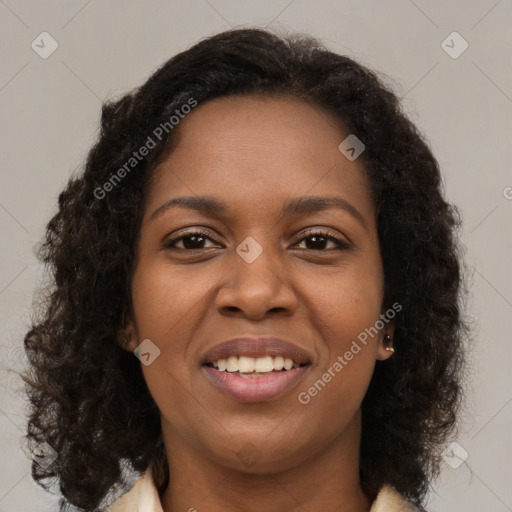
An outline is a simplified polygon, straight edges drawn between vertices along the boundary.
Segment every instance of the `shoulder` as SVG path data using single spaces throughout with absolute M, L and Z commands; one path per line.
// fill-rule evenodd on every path
M 419 512 L 419 509 L 412 504 L 402 495 L 396 491 L 392 486 L 384 485 L 377 496 L 371 508 L 370 512 Z
M 117 500 L 108 508 L 106 512 L 163 512 L 158 491 L 154 482 L 151 471 L 149 469 L 140 476 L 131 489 Z
M 117 500 L 108 508 L 107 512 L 163 512 L 158 492 L 150 470 L 146 470 L 139 478 L 131 489 Z M 418 509 L 413 505 L 403 496 L 390 486 L 384 485 L 378 494 L 371 508 L 370 512 L 418 512 Z

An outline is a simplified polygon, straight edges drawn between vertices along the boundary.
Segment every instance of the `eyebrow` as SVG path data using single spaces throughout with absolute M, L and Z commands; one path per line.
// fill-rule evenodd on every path
M 348 213 L 362 224 L 366 229 L 367 226 L 363 216 L 357 209 L 346 200 L 340 197 L 329 196 L 331 197 L 305 196 L 288 200 L 284 205 L 280 214 L 280 218 L 289 215 L 305 215 L 319 212 L 334 208 L 342 210 Z M 168 200 L 153 212 L 150 218 L 152 220 L 171 208 L 178 207 L 189 209 L 207 215 L 221 216 L 226 213 L 229 209 L 228 205 L 222 201 L 211 197 L 203 196 L 182 196 Z

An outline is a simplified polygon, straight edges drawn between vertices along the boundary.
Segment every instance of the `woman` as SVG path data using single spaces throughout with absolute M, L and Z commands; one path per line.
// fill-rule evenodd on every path
M 421 135 L 401 111 L 397 97 L 369 70 L 349 58 L 332 53 L 308 36 L 281 38 L 260 29 L 228 31 L 204 40 L 169 60 L 138 89 L 103 107 L 100 139 L 90 152 L 83 174 L 73 178 L 59 197 L 59 210 L 49 223 L 41 258 L 52 268 L 55 282 L 42 317 L 25 336 L 25 346 L 32 368 L 26 377 L 32 408 L 27 437 L 34 444 L 47 443 L 58 455 L 50 465 L 32 464 L 34 480 L 59 479 L 62 511 L 71 504 L 83 510 L 140 511 L 216 511 L 242 510 L 423 511 L 429 484 L 438 473 L 443 445 L 453 430 L 461 398 L 462 341 L 465 328 L 460 309 L 463 284 L 456 240 L 457 210 L 443 198 L 439 166 Z

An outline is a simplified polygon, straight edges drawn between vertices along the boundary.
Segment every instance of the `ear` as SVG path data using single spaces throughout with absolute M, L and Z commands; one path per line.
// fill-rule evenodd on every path
M 394 322 L 390 322 L 379 334 L 377 345 L 377 360 L 384 361 L 390 358 L 393 354 L 394 350 L 393 346 L 394 332 Z
M 138 346 L 136 330 L 134 323 L 130 315 L 125 315 L 124 326 L 118 331 L 117 336 L 117 342 L 123 349 L 133 353 Z

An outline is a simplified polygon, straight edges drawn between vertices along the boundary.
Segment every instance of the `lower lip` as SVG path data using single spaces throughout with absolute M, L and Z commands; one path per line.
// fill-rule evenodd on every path
M 202 366 L 208 379 L 219 389 L 234 398 L 244 402 L 256 402 L 273 400 L 279 397 L 294 387 L 304 376 L 310 365 L 306 365 L 301 367 L 285 371 L 276 372 L 268 376 L 244 378 L 230 373 L 226 371 L 221 371 L 209 366 Z

